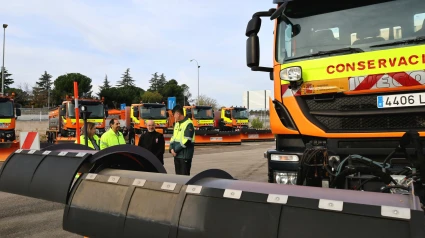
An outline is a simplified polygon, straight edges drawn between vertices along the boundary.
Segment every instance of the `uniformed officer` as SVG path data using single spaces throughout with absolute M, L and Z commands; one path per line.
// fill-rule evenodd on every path
M 100 150 L 100 142 L 99 137 L 95 134 L 96 130 L 95 124 L 91 122 L 87 122 L 87 130 L 88 140 L 88 144 L 87 146 L 91 148 L 96 150 Z M 85 135 L 82 133 L 82 134 L 80 137 L 80 144 L 85 145 Z M 82 128 L 82 132 L 85 132 L 84 131 L 84 125 Z M 78 142 L 76 139 L 75 143 L 77 144 Z
M 174 130 L 173 135 L 170 141 L 170 146 L 169 152 L 173 155 L 174 159 L 175 169 L 176 174 L 185 175 L 190 175 L 192 160 L 194 152 L 195 134 L 194 127 L 192 121 L 188 118 L 184 116 L 183 108 L 179 105 L 176 105 L 173 109 L 173 113 L 174 117 L 177 121 L 174 126 Z
M 119 120 L 115 119 L 111 119 L 109 125 L 110 125 L 110 129 L 104 133 L 101 137 L 100 142 L 100 149 L 102 150 L 109 147 L 119 145 L 126 144 L 126 142 L 123 135 L 119 130 L 120 126 L 120 124 Z

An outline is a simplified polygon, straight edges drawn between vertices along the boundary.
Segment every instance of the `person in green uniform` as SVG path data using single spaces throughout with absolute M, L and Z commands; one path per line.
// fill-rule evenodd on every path
M 127 144 L 123 135 L 119 130 L 120 128 L 120 124 L 119 120 L 115 119 L 111 119 L 109 125 L 110 125 L 110 129 L 104 133 L 101 137 L 100 142 L 100 149 L 102 150 L 112 146 Z
M 95 124 L 91 122 L 87 122 L 87 130 L 88 140 L 88 144 L 87 146 L 95 150 L 100 150 L 100 141 L 99 137 L 95 134 L 96 130 L 96 128 Z M 80 138 L 80 144 L 85 145 L 86 145 L 85 141 L 86 143 L 84 132 L 84 125 L 81 130 L 82 132 Z M 78 142 L 76 139 L 75 143 L 77 144 Z
M 183 175 L 190 175 L 192 160 L 194 154 L 195 130 L 191 119 L 184 116 L 183 108 L 179 105 L 176 105 L 173 109 L 173 115 L 177 122 L 175 123 L 174 128 L 173 135 L 170 142 L 169 152 L 173 155 L 174 159 L 175 169 L 176 174 Z

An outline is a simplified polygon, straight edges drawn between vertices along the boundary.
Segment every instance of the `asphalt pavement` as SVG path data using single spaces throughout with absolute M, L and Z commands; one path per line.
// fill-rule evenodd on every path
M 63 205 L 42 200 L 11 194 L 0 192 L 0 238 L 17 238 L 21 237 L 30 238 L 47 237 L 51 238 L 58 237 L 82 237 L 62 230 Z M 242 180 L 262 182 L 267 182 L 267 163 L 263 156 L 264 151 L 274 146 L 276 142 L 251 142 L 240 145 L 218 146 L 197 146 L 195 149 L 195 155 L 193 160 L 191 174 L 193 175 L 208 169 L 223 169 L 237 179 Z M 175 174 L 173 160 L 169 153 L 165 153 L 165 167 L 168 174 Z

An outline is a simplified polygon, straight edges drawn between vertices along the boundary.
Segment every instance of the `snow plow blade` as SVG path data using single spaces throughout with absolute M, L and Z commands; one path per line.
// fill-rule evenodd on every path
M 0 171 L 0 191 L 65 204 L 62 225 L 63 230 L 82 236 L 111 238 L 120 237 L 154 237 L 205 238 L 209 237 L 238 238 L 270 237 L 339 238 L 344 231 L 351 231 L 346 237 L 370 237 L 374 233 L 386 238 L 404 238 L 425 237 L 425 217 L 419 205 L 419 199 L 411 194 L 392 194 L 265 183 L 237 180 L 223 170 L 207 170 L 193 176 L 168 174 L 155 157 L 150 160 L 143 159 L 154 156 L 141 148 L 127 145 L 108 148 L 106 152 L 84 153 L 89 151 L 79 150 L 62 155 L 57 151 L 53 151 L 46 155 L 42 150 L 30 154 L 26 150 L 12 155 Z M 135 171 L 136 167 L 131 166 L 124 170 L 111 169 L 111 160 L 120 154 L 136 148 L 132 156 L 115 158 L 116 165 L 136 165 L 132 163 L 120 163 L 132 161 L 130 157 L 139 156 L 145 167 L 150 169 Z M 99 164 L 85 173 L 71 186 L 75 174 L 85 164 Z M 337 229 L 322 229 L 337 222 Z M 354 223 L 359 229 L 352 229 Z
M 196 130 L 195 135 L 195 145 L 199 145 L 218 144 L 241 144 L 241 139 L 240 132 L 232 131 L 218 131 L 210 130 L 212 131 L 202 130 Z
M 241 139 L 243 142 L 252 141 L 271 141 L 275 140 L 275 137 L 271 130 L 265 130 L 247 129 L 242 129 L 241 132 Z
M 0 162 L 4 162 L 9 156 L 10 155 L 14 152 L 19 149 L 19 142 L 0 142 Z

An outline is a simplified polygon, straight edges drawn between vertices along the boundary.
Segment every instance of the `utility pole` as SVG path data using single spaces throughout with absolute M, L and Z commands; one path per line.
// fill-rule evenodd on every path
M 190 59 L 190 62 L 195 61 L 197 65 L 198 73 L 198 93 L 197 100 L 197 104 L 199 104 L 199 69 L 200 67 L 196 59 L 192 59 L 191 61 Z
M 49 104 L 50 106 L 50 77 L 48 80 L 47 86 L 48 84 L 48 106 L 47 104 L 48 110 L 50 108 Z
M 4 96 L 4 80 L 5 80 L 4 76 L 4 72 L 5 68 L 4 69 L 5 53 L 5 31 L 8 25 L 7 24 L 3 24 L 4 32 L 3 47 L 3 57 L 2 72 L 2 93 Z

